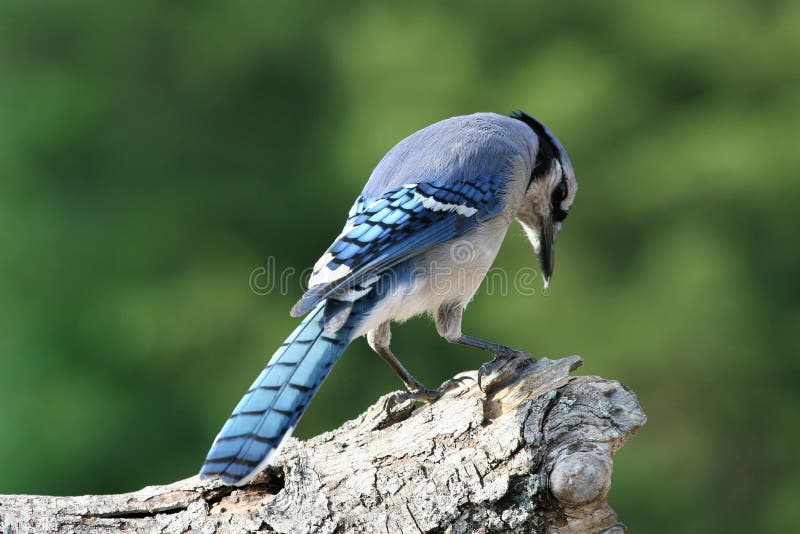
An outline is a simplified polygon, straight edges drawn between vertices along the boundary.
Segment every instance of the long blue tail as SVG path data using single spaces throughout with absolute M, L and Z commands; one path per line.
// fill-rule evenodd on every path
M 317 306 L 280 347 L 236 407 L 212 445 L 200 473 L 201 478 L 219 478 L 227 484 L 245 484 L 266 467 L 284 440 L 289 436 L 320 385 L 351 340 L 352 319 L 335 333 L 323 332 L 325 301 Z

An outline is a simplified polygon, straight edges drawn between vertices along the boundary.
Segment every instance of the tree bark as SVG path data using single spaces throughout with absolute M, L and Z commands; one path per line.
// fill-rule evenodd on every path
M 577 355 L 559 360 L 496 359 L 476 371 L 461 374 L 462 386 L 434 403 L 418 407 L 409 402 L 386 410 L 387 394 L 360 416 L 335 430 L 306 441 L 290 439 L 275 463 L 249 486 L 237 488 L 191 478 L 165 486 L 152 486 L 129 494 L 70 497 L 0 496 L 0 533 L 47 532 L 152 532 L 409 533 L 621 533 L 627 531 L 606 501 L 612 474 L 612 456 L 647 420 L 633 393 L 620 383 L 596 377 L 573 377 L 568 374 L 582 363 Z

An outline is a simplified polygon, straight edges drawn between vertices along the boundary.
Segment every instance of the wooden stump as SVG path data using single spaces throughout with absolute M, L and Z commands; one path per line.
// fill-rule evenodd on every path
M 620 533 L 626 530 L 605 500 L 611 484 L 613 454 L 647 421 L 633 393 L 620 383 L 596 377 L 573 377 L 568 374 L 582 363 L 578 356 L 557 360 L 495 359 L 477 372 L 463 373 L 465 387 L 451 392 L 432 405 L 418 406 L 407 403 L 386 412 L 386 395 L 356 419 L 308 441 L 289 440 L 275 463 L 251 484 L 240 489 L 201 481 L 195 477 L 165 486 L 151 486 L 130 494 L 70 497 L 0 496 L 0 533 L 47 532 L 153 532 L 408 533 Z

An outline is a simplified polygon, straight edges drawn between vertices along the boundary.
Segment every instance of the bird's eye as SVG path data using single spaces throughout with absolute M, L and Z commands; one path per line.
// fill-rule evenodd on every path
M 566 198 L 567 194 L 567 186 L 564 180 L 559 182 L 559 183 L 553 191 L 552 194 L 552 199 L 553 203 L 560 203 Z

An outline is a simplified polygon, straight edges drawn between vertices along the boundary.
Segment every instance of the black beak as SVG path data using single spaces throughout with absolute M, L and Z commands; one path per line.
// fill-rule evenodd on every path
M 545 288 L 547 288 L 553 272 L 554 266 L 554 226 L 551 220 L 542 220 L 540 227 L 540 245 L 538 254 Z

